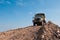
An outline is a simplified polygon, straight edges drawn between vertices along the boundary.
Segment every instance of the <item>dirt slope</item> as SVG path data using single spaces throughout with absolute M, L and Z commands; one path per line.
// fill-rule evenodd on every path
M 45 27 L 39 26 L 30 26 L 25 28 L 21 28 L 17 29 L 4 32 L 1 32 L 0 35 L 0 40 L 60 40 L 60 27 L 59 27 L 51 22 L 47 22 L 49 23 L 45 23 L 47 24 L 43 26 Z

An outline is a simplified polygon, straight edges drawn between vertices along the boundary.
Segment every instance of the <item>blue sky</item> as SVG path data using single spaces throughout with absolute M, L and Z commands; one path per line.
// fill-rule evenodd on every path
M 0 32 L 3 31 L 14 29 L 24 27 L 31 25 L 32 25 L 33 16 L 37 13 L 42 12 L 46 14 L 46 20 L 48 21 L 49 20 L 58 25 L 60 25 L 60 20 L 59 22 L 60 18 L 59 20 L 60 14 L 60 0 L 0 0 Z

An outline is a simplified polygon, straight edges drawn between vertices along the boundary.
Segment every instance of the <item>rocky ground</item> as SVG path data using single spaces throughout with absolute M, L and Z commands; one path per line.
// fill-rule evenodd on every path
M 31 26 L 24 28 L 19 28 L 17 29 L 4 32 L 0 32 L 0 40 L 60 40 L 60 27 L 57 25 L 56 25 L 53 23 L 49 21 L 49 22 L 44 25 L 43 27 L 41 26 Z

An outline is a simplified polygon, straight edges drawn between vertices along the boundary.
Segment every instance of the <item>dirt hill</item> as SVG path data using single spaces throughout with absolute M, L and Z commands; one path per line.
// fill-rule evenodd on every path
M 54 24 L 55 23 L 49 22 L 47 23 L 42 27 L 43 26 L 30 26 L 25 28 L 21 28 L 17 29 L 4 32 L 0 32 L 0 40 L 60 40 L 60 27 L 59 26 Z

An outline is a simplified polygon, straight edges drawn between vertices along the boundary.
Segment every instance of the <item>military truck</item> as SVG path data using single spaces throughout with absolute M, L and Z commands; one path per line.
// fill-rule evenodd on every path
M 37 26 L 41 25 L 42 27 L 43 23 L 46 23 L 45 18 L 45 14 L 43 13 L 37 13 L 34 17 L 33 22 L 33 26 L 37 25 Z

